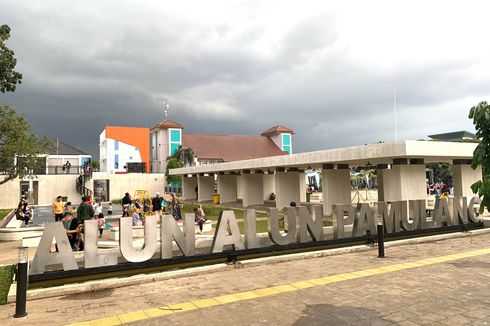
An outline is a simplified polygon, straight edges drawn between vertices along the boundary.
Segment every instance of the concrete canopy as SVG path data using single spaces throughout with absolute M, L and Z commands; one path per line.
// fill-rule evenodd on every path
M 423 159 L 424 163 L 437 162 L 451 162 L 455 160 L 472 160 L 473 152 L 477 145 L 476 143 L 439 142 L 431 141 L 412 141 L 406 140 L 396 142 L 373 144 L 309 152 L 280 156 L 245 160 L 198 166 L 172 169 L 168 172 L 172 175 L 181 175 L 203 173 L 230 172 L 244 170 L 273 170 L 277 168 L 294 168 L 305 169 L 310 167 L 319 169 L 324 164 L 346 164 L 352 166 L 363 166 L 367 164 L 392 164 L 394 158 Z

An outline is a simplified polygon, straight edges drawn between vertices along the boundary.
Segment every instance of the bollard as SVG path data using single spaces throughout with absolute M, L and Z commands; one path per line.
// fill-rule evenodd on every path
M 16 307 L 15 314 L 12 316 L 15 318 L 19 318 L 27 316 L 26 307 L 26 296 L 28 276 L 28 247 L 20 247 L 19 250 L 19 258 L 17 268 L 16 279 L 17 283 L 16 294 Z
M 383 258 L 385 257 L 384 248 L 384 229 L 383 224 L 378 224 L 377 227 L 378 246 L 378 256 L 379 258 Z

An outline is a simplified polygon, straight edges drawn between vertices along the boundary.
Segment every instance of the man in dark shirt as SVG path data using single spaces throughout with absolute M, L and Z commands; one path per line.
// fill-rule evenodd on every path
M 84 196 L 82 198 L 82 202 L 77 209 L 77 218 L 82 221 L 89 220 L 93 218 L 95 213 L 95 211 L 92 205 L 88 203 L 88 197 Z
M 155 197 L 152 200 L 152 210 L 153 214 L 157 217 L 158 220 L 161 216 L 162 206 L 162 197 L 160 197 L 160 193 L 158 192 L 157 192 Z
M 79 250 L 83 250 L 83 243 L 80 239 L 79 235 L 83 227 L 83 222 L 79 219 L 72 216 L 74 215 L 70 212 L 66 212 L 63 217 L 62 221 L 65 228 L 71 247 L 73 251 Z
M 130 197 L 129 193 L 125 193 L 125 195 L 122 200 L 122 204 L 123 212 L 122 217 L 128 217 L 129 215 L 129 207 L 132 203 L 131 197 Z

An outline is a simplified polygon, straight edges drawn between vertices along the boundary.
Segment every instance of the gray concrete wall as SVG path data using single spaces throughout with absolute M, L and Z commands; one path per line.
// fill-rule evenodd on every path
M 322 185 L 323 197 L 324 215 L 328 216 L 332 216 L 332 204 L 351 204 L 351 194 L 350 169 L 322 169 Z
M 263 194 L 264 200 L 270 200 L 270 196 L 272 193 L 276 193 L 275 186 L 275 175 L 273 174 L 264 174 L 263 177 Z
M 256 205 L 264 203 L 263 184 L 263 174 L 242 174 L 242 183 L 243 207 L 246 207 L 250 205 Z
M 214 193 L 214 189 L 215 183 L 214 176 L 199 176 L 197 177 L 198 183 L 198 202 L 207 201 L 212 200 L 212 197 Z
M 224 203 L 235 202 L 237 201 L 237 175 L 218 175 L 217 182 L 217 189 L 220 196 L 220 203 Z
M 276 172 L 275 176 L 276 192 L 277 197 L 276 200 L 276 208 L 281 209 L 290 205 L 290 202 L 296 202 L 299 206 L 300 202 L 300 191 L 299 172 Z
M 474 195 L 471 189 L 471 185 L 477 181 L 482 180 L 482 169 L 480 165 L 477 169 L 473 170 L 470 165 L 464 164 L 454 164 L 452 169 L 454 188 L 454 196 L 472 196 Z
M 183 198 L 187 200 L 193 199 L 197 199 L 196 196 L 195 188 L 197 184 L 197 177 L 185 177 L 184 176 L 182 185 L 183 187 L 182 191 L 183 193 Z

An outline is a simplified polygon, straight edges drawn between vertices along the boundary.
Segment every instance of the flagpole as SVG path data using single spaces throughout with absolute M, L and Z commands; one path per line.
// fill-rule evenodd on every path
M 395 119 L 395 140 L 398 141 L 398 132 L 397 115 L 397 111 L 396 94 L 396 88 L 394 88 L 394 103 Z

